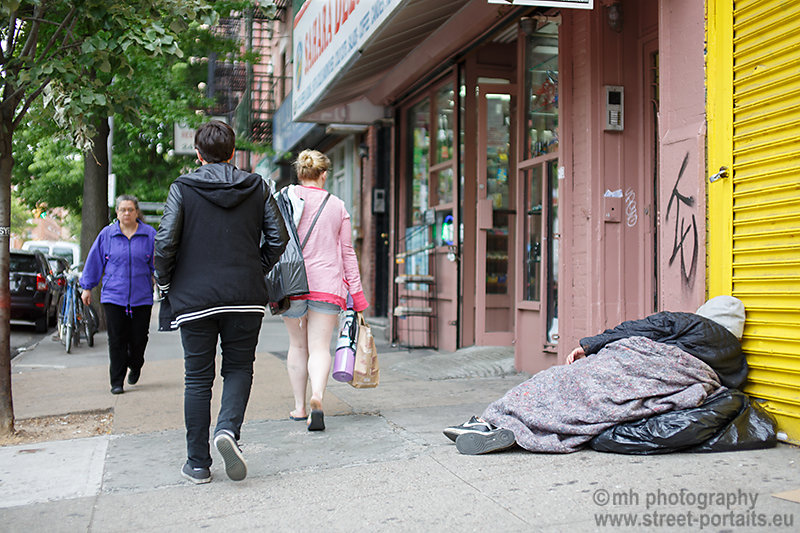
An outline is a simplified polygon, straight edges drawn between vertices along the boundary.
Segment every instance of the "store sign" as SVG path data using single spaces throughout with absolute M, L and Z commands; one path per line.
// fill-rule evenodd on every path
M 292 119 L 296 119 L 310 107 L 325 92 L 332 81 L 357 55 L 359 50 L 367 40 L 388 18 L 404 0 L 310 0 L 305 3 L 294 19 L 294 62 Z
M 276 152 L 280 152 L 289 151 L 296 144 L 310 131 L 315 127 L 315 123 L 296 122 L 292 121 L 293 93 L 290 93 L 275 113 L 273 120 L 273 147 Z
M 174 146 L 173 153 L 176 155 L 195 155 L 194 140 L 196 129 L 184 124 L 175 122 L 174 125 Z M 215 120 L 227 123 L 229 122 L 225 116 L 214 116 L 209 118 L 209 120 Z
M 593 9 L 594 0 L 488 0 L 488 3 L 493 4 L 499 4 L 519 6 L 561 7 L 564 8 L 589 9 Z

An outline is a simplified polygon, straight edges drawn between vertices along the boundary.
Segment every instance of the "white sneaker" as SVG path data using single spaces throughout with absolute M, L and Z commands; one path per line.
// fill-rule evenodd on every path
M 231 432 L 227 430 L 221 430 L 215 433 L 214 441 L 214 445 L 222 457 L 225 465 L 226 473 L 231 480 L 238 481 L 245 479 L 247 472 L 247 467 L 240 449 L 236 440 Z

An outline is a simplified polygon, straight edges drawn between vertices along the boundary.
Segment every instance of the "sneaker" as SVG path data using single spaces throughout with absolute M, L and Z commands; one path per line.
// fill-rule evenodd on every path
M 247 476 L 247 467 L 240 449 L 236 440 L 231 432 L 227 430 L 221 430 L 215 433 L 214 441 L 214 445 L 222 457 L 225 465 L 226 473 L 231 480 L 236 481 L 241 481 Z
M 211 480 L 211 476 L 209 468 L 195 467 L 191 467 L 188 462 L 183 465 L 181 472 L 182 476 L 195 484 L 200 484 L 209 483 Z
M 486 432 L 476 432 L 466 433 L 458 436 L 455 442 L 458 451 L 463 454 L 470 455 L 477 455 L 506 449 L 512 447 L 515 443 L 515 437 L 513 431 L 506 429 L 499 428 Z
M 135 385 L 138 381 L 140 377 L 141 373 L 141 369 L 130 369 L 129 373 L 128 374 L 127 382 L 131 385 Z
M 473 415 L 470 420 L 467 422 L 457 426 L 453 426 L 446 428 L 443 432 L 446 437 L 455 442 L 458 436 L 467 433 L 485 433 L 490 432 L 493 428 L 490 423 L 480 420 Z

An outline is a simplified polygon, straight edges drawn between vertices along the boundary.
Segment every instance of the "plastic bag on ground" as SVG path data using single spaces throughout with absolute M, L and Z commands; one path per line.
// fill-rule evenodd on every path
M 775 419 L 744 393 L 733 389 L 726 389 L 696 408 L 667 412 L 644 419 L 616 425 L 599 434 L 588 444 L 597 451 L 628 454 L 658 454 L 679 451 L 702 452 L 717 452 L 768 448 L 777 445 Z

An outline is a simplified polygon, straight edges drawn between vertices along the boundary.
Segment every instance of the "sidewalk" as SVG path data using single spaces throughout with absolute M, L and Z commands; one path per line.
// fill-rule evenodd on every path
M 771 450 L 717 454 L 677 454 L 644 457 L 601 454 L 590 450 L 568 455 L 533 454 L 520 450 L 477 456 L 462 456 L 440 431 L 446 426 L 462 422 L 528 376 L 514 373 L 508 349 L 472 349 L 449 353 L 421 350 L 407 351 L 380 343 L 381 383 L 376 390 L 357 390 L 331 379 L 325 400 L 326 432 L 309 433 L 303 423 L 287 420 L 293 402 L 284 363 L 288 340 L 281 320 L 267 316 L 262 327 L 252 391 L 241 446 L 248 462 L 248 479 L 238 483 L 228 480 L 215 450 L 211 484 L 193 486 L 178 474 L 185 457 L 182 405 L 182 355 L 179 333 L 158 333 L 153 325 L 141 382 L 117 397 L 108 392 L 106 335 L 98 333 L 94 349 L 81 345 L 68 356 L 61 345 L 48 339 L 12 360 L 14 406 L 17 419 L 113 408 L 112 435 L 0 448 L 0 523 L 3 531 L 182 531 L 204 528 L 210 531 L 454 531 L 609 531 L 616 514 L 625 513 L 633 531 L 698 530 L 705 519 L 704 529 L 742 531 L 796 531 L 800 523 L 800 505 L 771 494 L 800 489 L 800 449 L 784 445 Z M 687 527 L 666 524 L 680 515 Z M 218 402 L 222 383 L 218 378 L 213 397 Z

